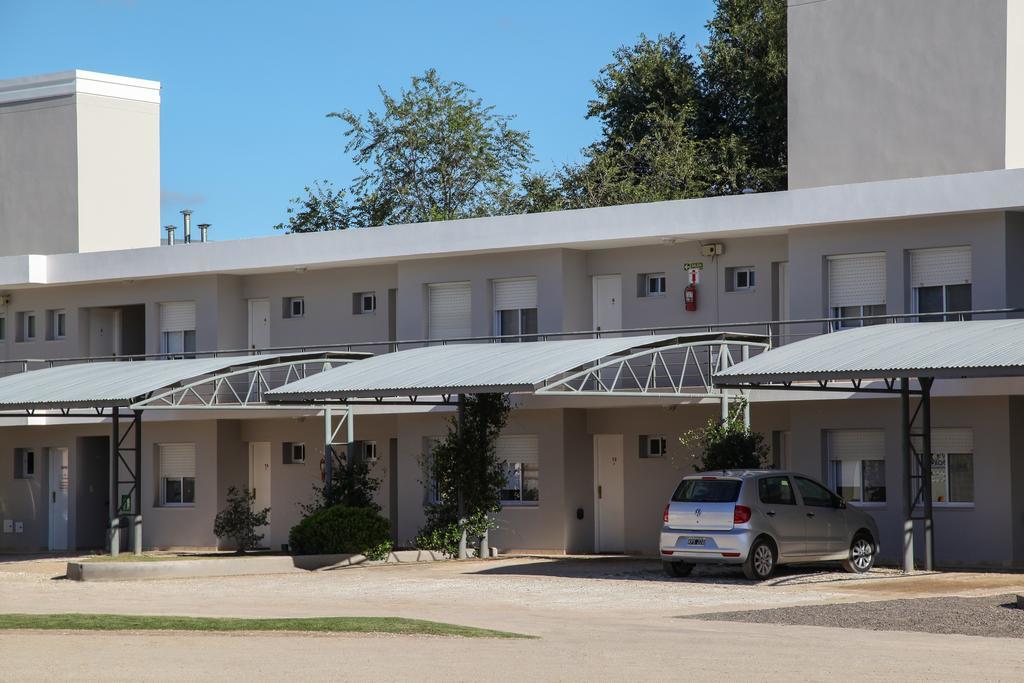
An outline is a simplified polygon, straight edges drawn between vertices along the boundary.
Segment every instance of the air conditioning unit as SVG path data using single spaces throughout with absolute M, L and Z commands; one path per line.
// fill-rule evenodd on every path
M 710 244 L 702 245 L 702 255 L 708 257 L 720 255 L 724 254 L 724 245 L 721 243 L 714 243 Z

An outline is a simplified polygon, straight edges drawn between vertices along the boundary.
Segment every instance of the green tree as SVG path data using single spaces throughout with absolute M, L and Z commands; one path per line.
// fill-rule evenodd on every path
M 287 207 L 288 220 L 273 227 L 293 233 L 318 232 L 345 229 L 351 224 L 351 209 L 345 201 L 345 190 L 335 191 L 330 181 L 322 180 L 304 188 L 305 197 L 296 197 L 290 200 L 291 206 Z
M 434 489 L 433 501 L 426 506 L 426 521 L 417 538 L 418 547 L 440 550 L 452 554 L 464 528 L 470 538 L 480 535 L 493 525 L 490 515 L 501 509 L 500 493 L 506 482 L 507 465 L 497 457 L 496 442 L 507 421 L 510 408 L 508 397 L 503 394 L 465 395 L 461 423 L 456 417 L 450 421 L 447 434 L 422 460 L 425 479 Z
M 257 528 L 268 524 L 270 507 L 259 510 L 254 509 L 255 499 L 255 492 L 250 492 L 246 487 L 240 490 L 233 486 L 228 488 L 226 498 L 226 507 L 217 513 L 214 524 L 214 533 L 219 538 L 232 541 L 240 554 L 258 547 L 264 536 L 255 532 Z
M 354 458 L 350 463 L 346 457 L 332 469 L 332 485 L 328 487 L 313 485 L 313 500 L 308 504 L 300 504 L 300 510 L 304 516 L 308 516 L 321 509 L 340 505 L 350 508 L 369 508 L 378 513 L 381 509 L 374 497 L 381 484 L 380 480 L 371 475 L 369 463 L 361 458 Z
M 695 467 L 698 472 L 737 469 L 756 469 L 765 467 L 768 462 L 769 451 L 762 434 L 751 430 L 742 420 L 747 401 L 741 400 L 731 406 L 726 419 L 710 418 L 703 428 L 687 431 L 680 439 L 680 443 L 689 448 L 698 450 L 693 455 L 696 462 Z

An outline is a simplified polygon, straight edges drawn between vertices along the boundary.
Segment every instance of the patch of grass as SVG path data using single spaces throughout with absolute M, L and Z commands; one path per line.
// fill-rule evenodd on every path
M 164 630 L 220 632 L 258 631 L 320 632 L 327 633 L 367 633 L 450 636 L 474 638 L 532 638 L 533 636 L 432 621 L 391 617 L 328 617 L 306 618 L 229 618 L 63 613 L 59 614 L 0 614 L 0 630 L 27 629 L 55 630 L 126 631 Z

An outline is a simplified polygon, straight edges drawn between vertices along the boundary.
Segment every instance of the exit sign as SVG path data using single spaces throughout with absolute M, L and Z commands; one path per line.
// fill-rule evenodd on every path
M 684 270 L 702 270 L 704 266 L 703 262 L 694 262 L 690 263 L 684 263 Z

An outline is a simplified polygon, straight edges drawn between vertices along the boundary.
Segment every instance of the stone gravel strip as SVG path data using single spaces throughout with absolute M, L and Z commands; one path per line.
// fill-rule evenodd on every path
M 1024 638 L 1024 609 L 1017 608 L 1016 595 L 1006 594 L 976 598 L 958 597 L 927 598 L 790 607 L 734 612 L 725 612 L 685 616 L 680 618 L 704 620 L 864 629 L 884 631 L 902 631 L 994 637 Z

